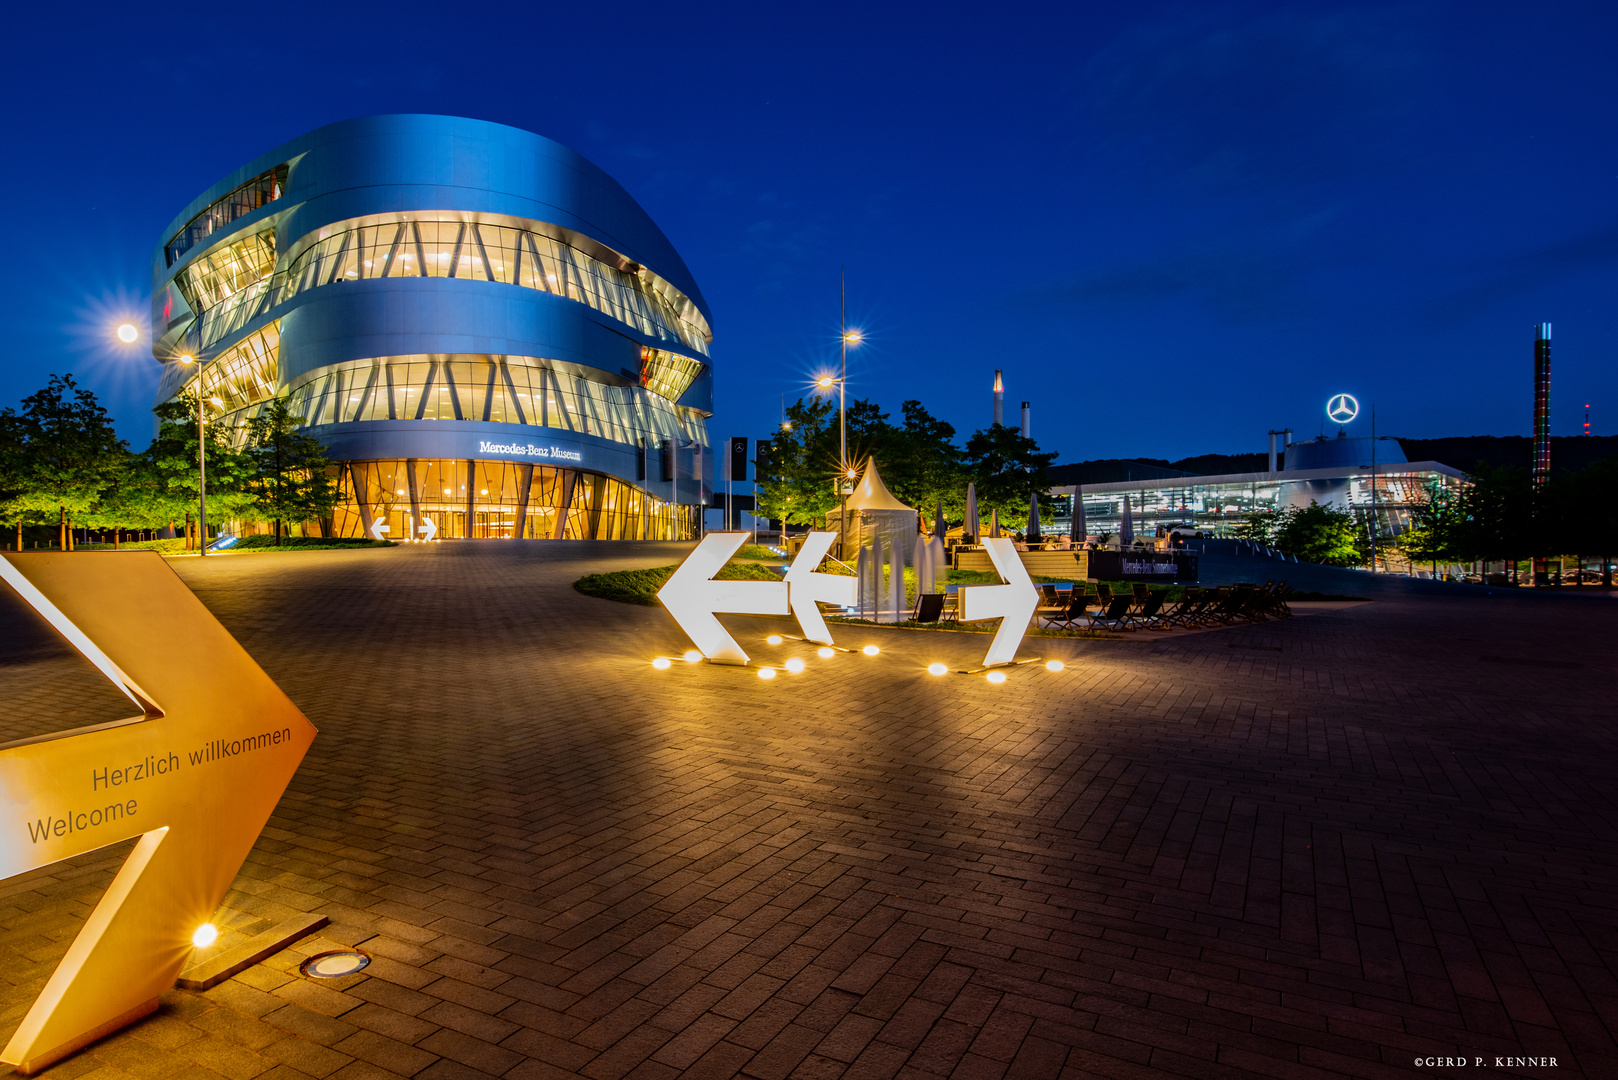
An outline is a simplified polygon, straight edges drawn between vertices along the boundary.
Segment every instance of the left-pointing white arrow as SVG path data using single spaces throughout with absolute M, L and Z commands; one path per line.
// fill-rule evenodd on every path
M 785 576 L 790 592 L 791 608 L 807 640 L 832 645 L 832 636 L 817 606 L 817 601 L 849 607 L 855 603 L 855 578 L 815 572 L 838 535 L 830 532 L 809 532 L 801 549 Z
M 984 667 L 993 667 L 1012 663 L 1038 604 L 1039 596 L 1011 540 L 1003 538 L 985 538 L 982 544 L 999 574 L 1007 583 L 1000 585 L 964 586 L 960 588 L 961 621 L 974 621 L 998 617 L 1002 618 L 984 661 Z
M 766 615 L 789 615 L 787 582 L 713 580 L 714 576 L 751 535 L 745 532 L 709 532 L 658 592 L 658 599 L 708 660 L 715 663 L 745 665 L 750 658 L 715 616 L 715 612 Z

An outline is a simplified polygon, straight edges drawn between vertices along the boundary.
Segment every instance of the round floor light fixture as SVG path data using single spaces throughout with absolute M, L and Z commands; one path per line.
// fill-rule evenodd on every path
M 370 957 L 358 951 L 342 950 L 322 953 L 308 958 L 299 968 L 306 977 L 327 979 L 339 978 L 359 972 L 370 964 Z

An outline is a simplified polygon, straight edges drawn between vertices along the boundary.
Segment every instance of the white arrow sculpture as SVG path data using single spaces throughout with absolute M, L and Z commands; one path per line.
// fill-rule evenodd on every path
M 1038 604 L 1039 596 L 1011 540 L 1004 538 L 984 538 L 984 548 L 1005 584 L 960 587 L 960 620 L 969 621 L 1003 618 L 984 660 L 984 667 L 994 667 L 1013 663 L 1018 649 Z
M 713 663 L 745 665 L 750 658 L 715 616 L 715 612 L 764 615 L 789 615 L 787 582 L 713 580 L 714 576 L 751 536 L 746 532 L 709 532 L 658 592 L 658 599 L 706 658 Z
M 854 577 L 815 572 L 837 538 L 837 534 L 830 532 L 810 532 L 785 576 L 789 589 L 790 606 L 806 640 L 828 645 L 833 643 L 831 633 L 816 605 L 817 601 L 849 607 L 855 603 L 856 581 Z

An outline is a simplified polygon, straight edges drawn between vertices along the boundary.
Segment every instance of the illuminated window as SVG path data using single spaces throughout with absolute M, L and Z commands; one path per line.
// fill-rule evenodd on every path
M 277 289 L 276 303 L 311 289 L 344 282 L 393 277 L 450 277 L 518 285 L 585 303 L 647 336 L 706 355 L 711 335 L 705 319 L 687 297 L 657 275 L 575 234 L 536 222 L 524 228 L 501 224 L 442 219 L 436 214 L 418 214 L 404 220 L 357 219 L 322 231 L 325 235 L 296 254 Z
M 280 198 L 284 190 L 289 168 L 288 164 L 282 164 L 250 180 L 210 205 L 190 222 L 165 246 L 166 265 L 172 266 L 181 256 L 212 234 L 244 216 Z

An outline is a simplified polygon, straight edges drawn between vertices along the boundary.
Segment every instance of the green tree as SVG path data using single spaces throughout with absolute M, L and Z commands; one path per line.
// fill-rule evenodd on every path
M 1255 510 L 1246 519 L 1239 522 L 1231 530 L 1234 537 L 1265 545 L 1273 544 L 1276 533 L 1283 519 L 1283 512 L 1272 510 Z
M 275 522 L 277 544 L 282 538 L 284 526 L 328 516 L 338 500 L 338 487 L 332 472 L 332 464 L 320 442 L 298 430 L 306 418 L 293 415 L 284 397 L 270 400 L 259 414 L 249 421 L 248 454 L 254 469 L 247 488 L 254 494 L 256 512 Z
M 21 550 L 21 531 L 23 524 L 29 523 L 37 516 L 29 510 L 21 498 L 25 490 L 24 472 L 26 459 L 23 450 L 23 426 L 20 418 L 10 408 L 0 411 L 0 522 L 13 526 L 16 549 Z
M 1465 556 L 1461 554 L 1466 512 L 1463 496 L 1444 485 L 1434 482 L 1429 484 L 1421 499 L 1411 507 L 1409 525 L 1395 540 L 1396 545 L 1412 563 L 1430 561 L 1436 579 L 1440 562 L 1461 561 Z
M 1490 467 L 1481 463 L 1471 475 L 1461 501 L 1461 521 L 1452 545 L 1457 558 L 1495 561 L 1518 559 L 1536 553 L 1536 501 L 1528 471 L 1524 468 Z
M 992 425 L 973 434 L 966 443 L 964 468 L 965 478 L 975 483 L 980 515 L 987 515 L 990 510 L 998 510 L 1002 521 L 1014 523 L 1027 519 L 1030 493 L 1048 489 L 1050 484 L 1045 472 L 1058 456 L 1053 452 L 1041 452 L 1035 440 L 1022 435 L 1019 429 L 1003 425 Z
M 110 417 L 91 391 L 78 386 L 72 375 L 52 375 L 46 387 L 23 400 L 20 415 L 4 410 L 14 443 L 16 494 L 11 501 L 13 514 L 20 512 L 42 520 L 56 520 L 62 550 L 69 550 L 72 522 L 92 513 L 121 469 L 126 468 L 130 457 L 127 445 L 117 437 Z
M 1355 518 L 1351 513 L 1312 500 L 1308 507 L 1287 509 L 1281 515 L 1274 539 L 1274 546 L 1299 558 L 1328 565 L 1353 566 L 1361 561 Z
M 192 520 L 199 511 L 198 439 L 195 398 L 189 391 L 153 408 L 159 422 L 158 433 L 139 459 L 140 474 L 119 487 L 123 510 L 134 521 L 155 525 Z M 226 431 L 217 425 L 205 425 L 208 511 L 210 519 L 218 521 L 252 515 L 257 495 L 251 487 L 255 464 L 247 454 L 233 447 Z
M 758 475 L 757 496 L 759 512 L 767 517 L 795 524 L 813 524 L 839 506 L 838 475 L 839 435 L 836 406 L 824 398 L 813 397 L 800 400 L 787 408 L 785 426 L 775 434 Z
M 964 511 L 966 478 L 962 450 L 954 441 L 956 433 L 952 425 L 935 417 L 915 399 L 901 403 L 902 425 L 890 429 L 887 447 L 878 457 L 883 475 L 893 493 L 907 504 L 915 506 L 928 521 L 935 507 L 942 505 L 947 518 L 959 520 Z

